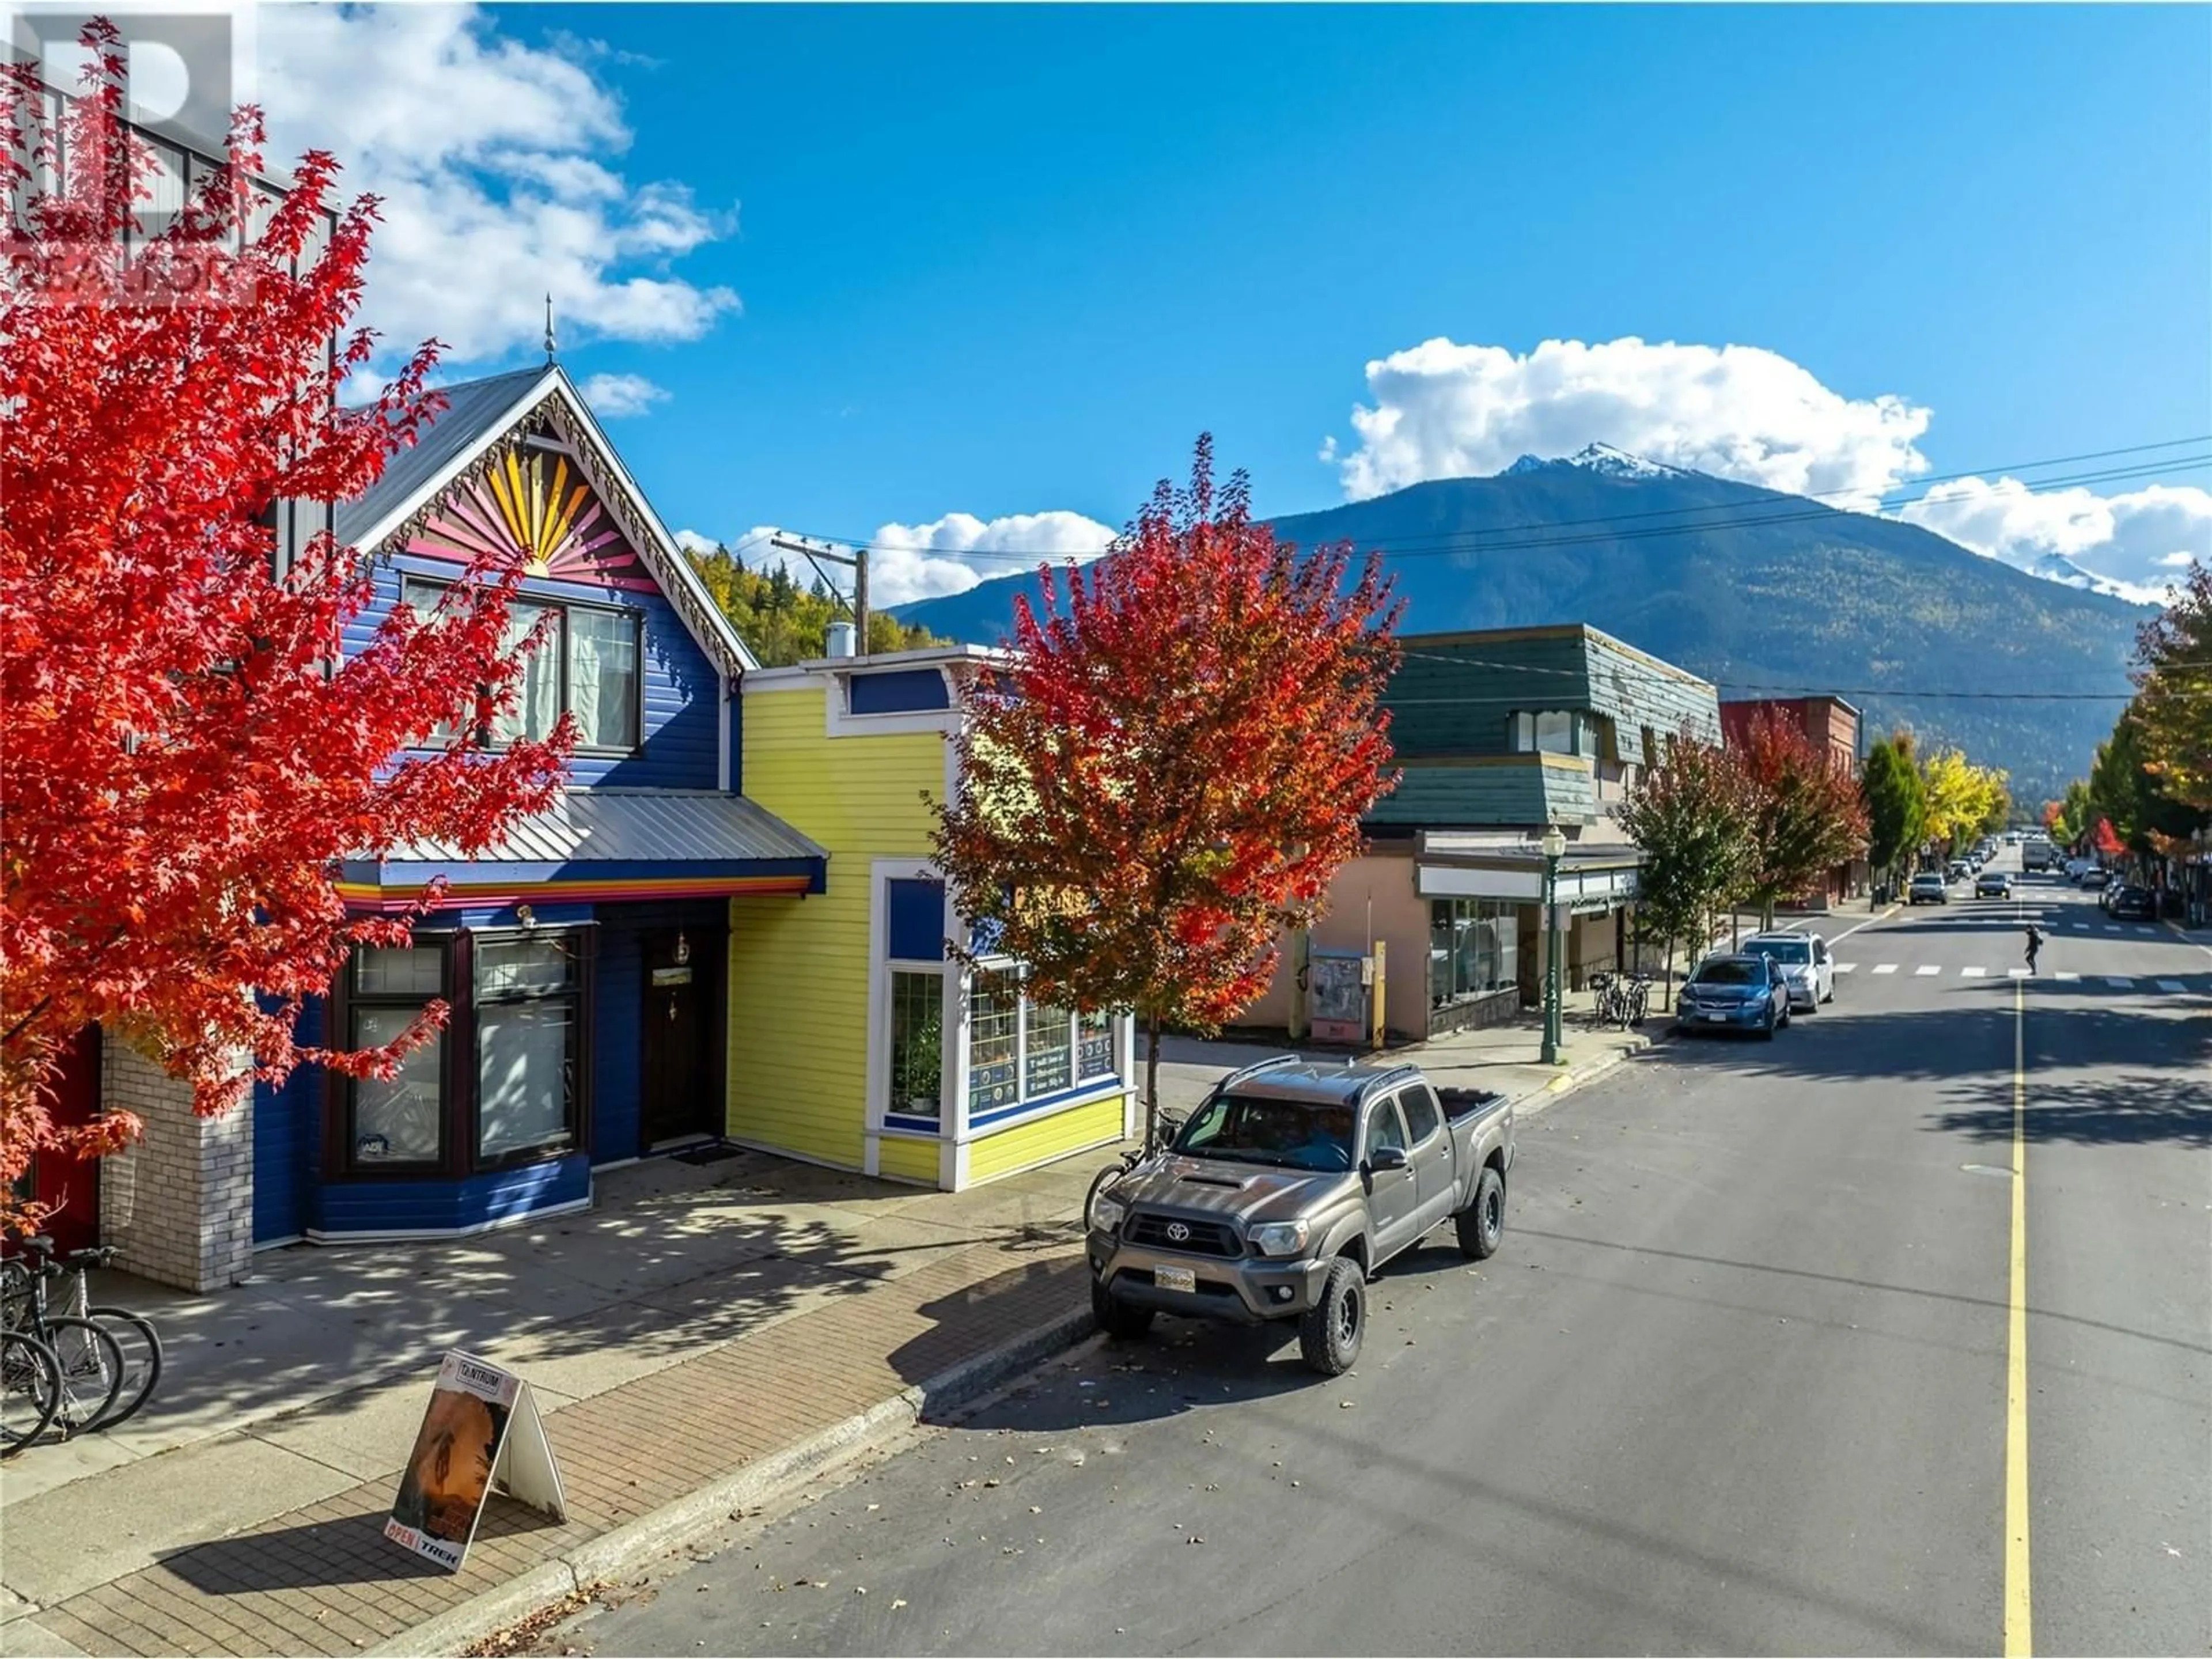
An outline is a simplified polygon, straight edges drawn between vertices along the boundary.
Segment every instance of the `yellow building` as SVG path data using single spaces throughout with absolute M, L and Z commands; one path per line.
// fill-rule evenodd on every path
M 829 852 L 824 891 L 731 907 L 727 1134 L 731 1140 L 817 1163 L 954 1190 L 1121 1139 L 1134 1131 L 1133 1029 L 1127 1016 L 1082 1016 L 1030 1003 L 1018 962 L 987 958 L 974 970 L 948 957 L 946 941 L 967 935 L 930 860 L 931 804 L 954 788 L 960 683 L 989 657 L 973 647 L 830 659 L 744 674 L 739 714 L 744 793 Z

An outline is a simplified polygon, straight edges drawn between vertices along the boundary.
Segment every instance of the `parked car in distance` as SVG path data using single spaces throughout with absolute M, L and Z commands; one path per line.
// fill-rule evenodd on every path
M 2109 879 L 2109 872 L 2102 868 L 2092 866 L 2082 872 L 2079 878 L 2079 884 L 2084 890 L 2098 890 L 2105 887 Z
M 1370 1069 L 1316 1064 L 1286 1056 L 1237 1071 L 1218 1082 L 1167 1146 L 1095 1188 L 1085 1218 L 1092 1311 L 1099 1328 L 1117 1340 L 1141 1337 L 1158 1313 L 1246 1323 L 1297 1320 L 1303 1358 L 1322 1375 L 1340 1375 L 1356 1362 L 1364 1334 L 1369 1278 L 1450 1218 L 1463 1256 L 1481 1261 L 1499 1248 L 1514 1144 L 1513 1106 L 1495 1091 L 1434 1087 L 1413 1065 Z
M 1961 881 L 1970 878 L 1972 870 L 1965 860 L 1954 859 L 1948 863 L 1944 872 L 1944 879 L 1952 882 Z
M 2106 908 L 2115 919 L 2128 920 L 2155 921 L 2158 914 L 2157 896 L 2151 890 L 2133 884 L 2119 887 Z
M 1674 1024 L 1677 1032 L 1716 1030 L 1753 1031 L 1768 1040 L 1789 1024 L 1790 996 L 1782 965 L 1759 954 L 1734 953 L 1707 957 L 1688 975 L 1678 995 Z
M 2078 856 L 2068 859 L 2062 868 L 2068 880 L 2077 882 L 2084 872 L 2091 867 L 2091 860 Z
M 2010 898 L 2013 895 L 2013 884 L 2011 875 L 2007 872 L 1985 870 L 1976 878 L 1975 893 L 1977 897 Z
M 1932 872 L 1923 872 L 1913 875 L 1909 884 L 1907 900 L 1910 906 L 1924 902 L 1948 903 L 1948 885 L 1942 876 Z
M 1791 1009 L 1816 1010 L 1819 1004 L 1834 1000 L 1834 963 L 1825 940 L 1819 936 L 1797 933 L 1757 934 L 1743 943 L 1742 952 L 1765 957 L 1782 968 Z

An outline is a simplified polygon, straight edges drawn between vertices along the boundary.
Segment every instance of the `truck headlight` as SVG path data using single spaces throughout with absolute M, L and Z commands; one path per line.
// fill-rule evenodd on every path
M 1252 1228 L 1248 1236 L 1253 1247 L 1262 1255 L 1274 1257 L 1293 1257 L 1304 1249 L 1309 1237 L 1309 1223 L 1304 1220 L 1260 1224 Z
M 1103 1190 L 1092 1199 L 1089 1219 L 1090 1225 L 1095 1230 L 1112 1233 L 1117 1231 L 1127 1212 L 1127 1206 Z

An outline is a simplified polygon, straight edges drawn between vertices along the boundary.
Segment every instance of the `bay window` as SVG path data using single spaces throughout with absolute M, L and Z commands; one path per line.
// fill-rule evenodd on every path
M 443 1158 L 445 1033 L 441 1030 L 405 1056 L 391 1079 L 356 1079 L 349 1083 L 344 1152 L 346 1162 L 362 1168 L 436 1166 Z M 418 942 L 402 947 L 363 947 L 353 956 L 347 1037 L 349 1048 L 381 1048 L 397 1039 L 419 1018 L 425 1005 L 444 995 L 447 953 L 441 943 Z
M 514 708 L 495 718 L 491 736 L 495 743 L 541 738 L 549 734 L 564 710 L 576 715 L 580 750 L 629 751 L 641 744 L 641 618 L 635 611 L 517 597 L 508 600 L 508 624 L 502 651 L 516 652 L 544 617 L 552 617 L 537 647 L 527 654 Z M 403 582 L 402 600 L 428 617 L 450 589 L 444 584 L 410 576 Z
M 941 1117 L 944 977 L 939 971 L 894 971 L 890 977 L 890 1113 L 934 1121 Z
M 573 1146 L 576 1139 L 576 1060 L 581 1017 L 580 981 L 572 936 L 564 931 L 507 937 L 479 936 L 474 944 L 477 1090 L 477 1154 L 481 1160 L 494 1161 Z

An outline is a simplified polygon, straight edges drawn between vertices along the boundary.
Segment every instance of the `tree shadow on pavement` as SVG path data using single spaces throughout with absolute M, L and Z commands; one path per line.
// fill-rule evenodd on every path
M 2136 1073 L 2118 1079 L 2053 1084 L 2030 1078 L 2021 1122 L 2022 1133 L 2029 1142 L 2094 1146 L 2170 1142 L 2197 1150 L 2212 1149 L 2212 1081 Z M 2014 1133 L 2014 1110 L 2009 1101 L 1945 1112 L 1929 1126 L 1936 1132 L 1961 1134 L 1978 1143 L 2009 1143 Z

